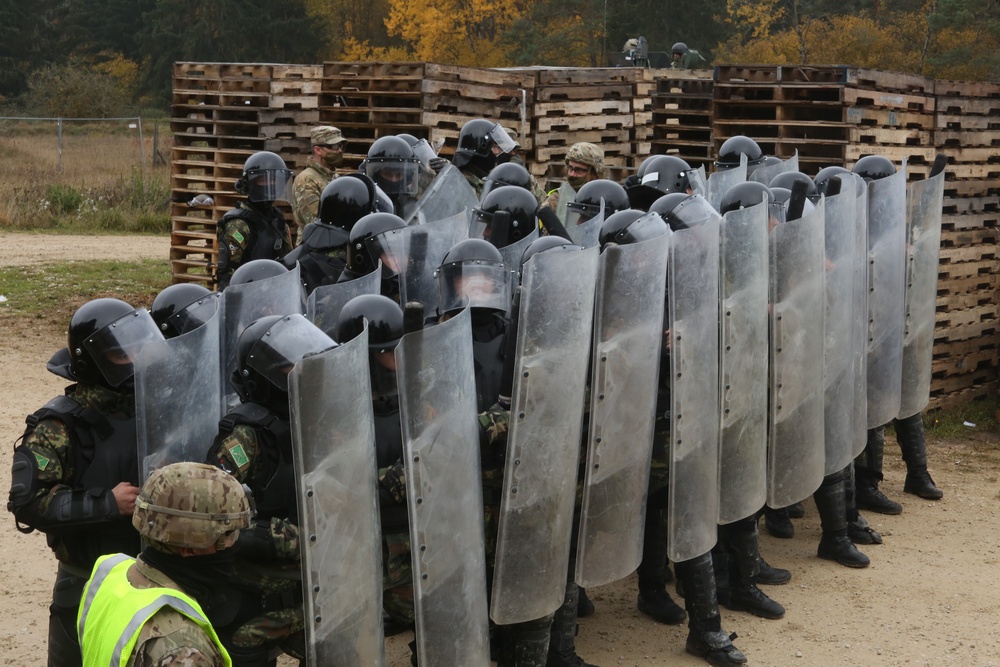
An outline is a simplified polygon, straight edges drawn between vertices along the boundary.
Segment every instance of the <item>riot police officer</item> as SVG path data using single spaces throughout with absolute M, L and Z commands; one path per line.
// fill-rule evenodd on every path
M 223 215 L 217 226 L 219 252 L 216 270 L 216 283 L 219 289 L 223 289 L 228 285 L 232 273 L 244 263 L 254 259 L 279 259 L 291 250 L 291 238 L 282 212 L 273 206 L 275 201 L 287 202 L 291 199 L 290 188 L 293 179 L 282 158 L 273 152 L 261 151 L 252 155 L 245 161 L 241 177 L 235 184 L 236 192 L 246 198 L 234 209 Z
M 460 130 L 457 148 L 452 162 L 462 173 L 475 191 L 477 197 L 481 196 L 485 179 L 493 168 L 498 164 L 500 156 L 508 155 L 516 148 L 516 144 L 500 124 L 481 118 L 467 121 Z
M 27 428 L 14 453 L 8 509 L 14 514 L 20 532 L 42 531 L 59 564 L 49 617 L 48 660 L 50 667 L 79 666 L 81 658 L 75 623 L 83 587 L 98 556 L 108 553 L 138 554 L 140 547 L 139 536 L 129 524 L 140 481 L 137 457 L 133 361 L 143 346 L 163 339 L 149 313 L 116 299 L 104 298 L 87 302 L 76 311 L 69 322 L 68 346 L 54 355 L 46 368 L 73 383 L 64 392 L 27 418 Z
M 359 220 L 351 230 L 347 256 L 347 265 L 337 282 L 345 282 L 359 278 L 372 272 L 381 264 L 381 293 L 398 301 L 400 292 L 398 261 L 390 251 L 390 237 L 393 232 L 405 228 L 406 224 L 400 217 L 392 213 L 379 212 L 370 214 Z
M 167 287 L 155 297 L 151 306 L 151 315 L 165 338 L 172 338 L 189 332 L 199 327 L 215 314 L 219 307 L 219 293 L 213 293 L 204 286 L 192 283 L 179 283 Z
M 413 150 L 405 140 L 396 136 L 386 136 L 378 139 L 372 144 L 359 170 L 373 180 L 392 201 L 395 213 L 405 218 L 411 211 L 418 195 L 421 166 L 420 160 L 414 156 Z

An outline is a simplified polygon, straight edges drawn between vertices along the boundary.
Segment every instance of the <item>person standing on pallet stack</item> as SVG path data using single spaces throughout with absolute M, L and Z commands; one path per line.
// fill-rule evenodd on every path
M 684 42 L 676 42 L 672 48 L 672 60 L 670 66 L 673 69 L 696 69 L 702 67 L 702 63 L 707 63 L 707 60 L 695 49 L 690 49 Z
M 311 131 L 311 156 L 307 159 L 306 167 L 294 178 L 292 207 L 294 217 L 298 230 L 296 245 L 301 243 L 302 233 L 305 226 L 317 219 L 319 199 L 324 188 L 338 176 L 336 169 L 343 163 L 343 149 L 346 142 L 340 129 L 332 126 L 316 126 Z
M 291 202 L 292 174 L 281 157 L 270 151 L 260 151 L 252 155 L 245 161 L 242 176 L 235 184 L 235 192 L 246 197 L 237 207 L 224 214 L 217 224 L 218 256 L 215 279 L 218 291 L 224 290 L 229 284 L 234 272 L 245 263 L 257 259 L 279 260 L 292 249 L 290 235 L 282 211 L 274 207 L 275 201 Z

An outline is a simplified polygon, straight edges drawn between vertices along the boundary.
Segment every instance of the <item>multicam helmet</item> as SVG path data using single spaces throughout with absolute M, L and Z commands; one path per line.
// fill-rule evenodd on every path
M 133 525 L 147 542 L 160 549 L 164 547 L 206 549 L 212 546 L 223 549 L 234 545 L 240 529 L 249 527 L 251 520 L 251 506 L 242 485 L 233 477 L 219 468 L 205 464 L 189 462 L 181 462 L 165 466 L 154 471 L 145 482 L 136 500 L 132 521 Z
M 603 179 L 607 178 L 607 168 L 604 162 L 604 151 L 598 146 L 592 143 L 584 142 L 580 142 L 572 145 L 566 155 L 565 160 L 567 164 L 571 161 L 587 165 L 592 168 L 598 179 Z

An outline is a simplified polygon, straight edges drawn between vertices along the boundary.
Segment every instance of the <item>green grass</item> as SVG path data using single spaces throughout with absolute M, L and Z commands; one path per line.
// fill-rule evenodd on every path
M 64 328 L 75 310 L 81 305 L 94 298 L 107 297 L 118 298 L 136 306 L 148 306 L 157 293 L 170 284 L 170 269 L 168 260 L 143 260 L 134 262 L 108 261 L 68 262 L 22 267 L 0 267 L 0 293 L 8 300 L 0 304 L 0 321 L 12 319 L 25 324 L 51 325 Z
M 994 393 L 991 397 L 973 400 L 958 407 L 944 411 L 933 411 L 924 414 L 924 424 L 928 433 L 941 438 L 958 438 L 967 437 L 973 433 L 990 433 L 999 436 L 993 440 L 1000 449 L 1000 430 L 996 418 L 998 407 L 998 396 Z M 966 423 L 976 425 L 969 427 Z

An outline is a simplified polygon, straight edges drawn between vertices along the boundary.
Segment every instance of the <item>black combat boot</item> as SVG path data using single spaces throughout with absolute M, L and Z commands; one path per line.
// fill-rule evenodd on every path
M 578 629 L 576 618 L 578 606 L 578 585 L 574 582 L 568 582 L 564 602 L 555 613 L 552 623 L 546 667 L 597 667 L 586 662 L 575 653 L 575 639 Z
M 791 579 L 791 572 L 786 569 L 774 567 L 768 564 L 762 556 L 759 559 L 759 565 L 760 569 L 757 579 L 757 584 L 770 585 L 780 585 L 787 584 Z
M 847 475 L 846 469 L 825 477 L 820 487 L 813 495 L 821 520 L 822 534 L 817 553 L 820 558 L 835 561 L 845 566 L 855 568 L 864 568 L 870 564 L 869 558 L 859 551 L 850 540 L 848 536 L 845 483 Z
M 759 571 L 759 538 L 755 519 L 751 518 L 720 526 L 720 537 L 729 555 L 729 590 L 728 601 L 719 596 L 719 601 L 730 610 L 743 611 L 762 618 L 771 619 L 781 619 L 785 613 L 783 606 L 772 600 L 758 588 L 757 583 Z
M 671 625 L 682 623 L 685 618 L 685 612 L 668 594 L 666 588 L 667 579 L 666 530 L 662 511 L 647 504 L 642 560 L 637 570 L 638 584 L 637 608 L 640 612 L 649 616 L 660 623 Z
M 776 509 L 765 506 L 764 511 L 764 525 L 769 534 L 776 538 L 785 539 L 791 539 L 794 535 L 794 526 L 790 520 L 788 512 L 786 508 L 780 508 Z
M 694 559 L 676 563 L 675 568 L 677 579 L 683 582 L 685 593 L 685 604 L 689 617 L 689 632 L 686 642 L 686 651 L 693 655 L 705 658 L 708 663 L 716 667 L 730 667 L 747 663 L 747 657 L 731 643 L 735 635 L 727 635 L 722 629 L 716 594 L 714 575 L 710 555 L 706 554 Z
M 545 667 L 548 659 L 548 650 L 553 616 L 547 616 L 543 618 L 507 626 L 498 626 L 495 631 L 495 643 L 499 646 L 496 657 L 497 667 Z
M 804 507 L 801 502 L 797 502 L 792 504 L 785 508 L 789 517 L 794 519 L 803 518 L 804 516 Z
M 921 413 L 909 417 L 895 420 L 894 424 L 897 441 L 900 447 L 907 470 L 904 485 L 904 492 L 916 495 L 924 499 L 937 500 L 943 498 L 943 492 L 936 486 L 927 469 L 926 448 L 926 442 Z
M 595 607 L 593 603 L 586 594 L 585 588 L 579 586 L 579 604 L 576 617 L 581 618 L 589 617 L 595 613 Z
M 882 544 L 882 537 L 880 533 L 870 526 L 866 519 L 858 512 L 855 499 L 854 463 L 848 465 L 845 474 L 845 486 L 846 514 L 848 529 L 848 536 L 853 544 L 874 545 Z
M 902 506 L 884 495 L 878 488 L 878 484 L 883 478 L 882 470 L 884 446 L 884 427 L 868 430 L 867 444 L 863 452 L 855 461 L 856 505 L 859 509 L 866 509 L 881 514 L 894 515 L 902 513 Z

